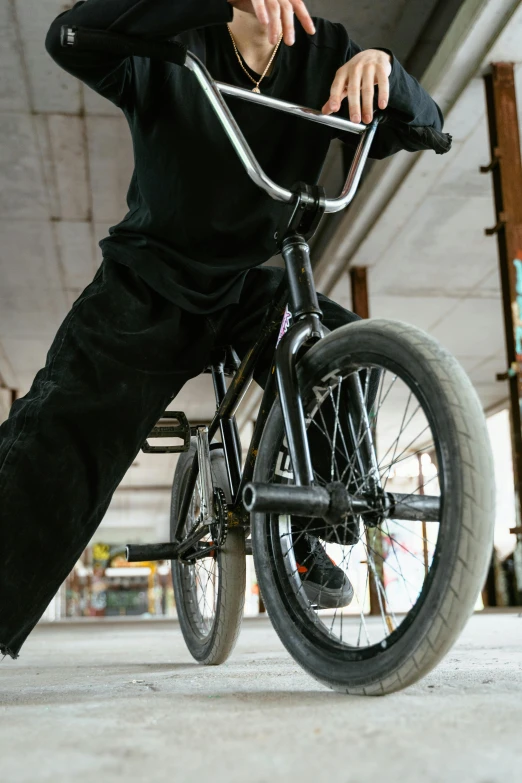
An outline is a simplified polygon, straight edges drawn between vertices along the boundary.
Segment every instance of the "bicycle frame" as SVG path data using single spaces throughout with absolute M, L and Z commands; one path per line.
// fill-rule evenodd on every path
M 213 366 L 212 370 L 217 406 L 216 414 L 209 426 L 208 436 L 210 442 L 220 429 L 233 502 L 231 511 L 233 520 L 237 523 L 243 515 L 240 510 L 243 488 L 253 477 L 256 455 L 267 418 L 278 392 L 287 424 L 286 436 L 298 486 L 312 486 L 313 477 L 302 404 L 297 385 L 296 372 L 296 354 L 307 342 L 319 340 L 326 332 L 320 320 L 322 316 L 317 299 L 310 262 L 308 245 L 300 235 L 293 235 L 286 242 L 283 253 L 287 267 L 289 288 L 288 294 L 284 280 L 275 298 L 275 303 L 265 318 L 259 337 L 245 356 L 226 390 L 223 361 Z M 289 297 L 290 311 L 294 322 L 282 337 L 275 351 L 275 372 L 269 373 L 243 472 L 240 463 L 241 448 L 235 420 L 235 414 L 253 378 L 258 359 L 270 342 L 274 342 L 281 325 L 283 313 Z M 186 484 L 175 538 L 179 540 L 197 478 L 198 462 L 194 457 L 191 473 Z
M 252 496 L 254 487 L 251 483 L 257 450 L 268 414 L 278 393 L 285 425 L 285 433 L 294 475 L 294 486 L 285 503 L 297 498 L 294 490 L 308 490 L 311 499 L 324 506 L 324 516 L 340 512 L 332 498 L 321 496 L 321 490 L 315 487 L 302 402 L 298 387 L 296 366 L 299 353 L 325 335 L 311 267 L 308 241 L 315 231 L 323 214 L 337 212 L 347 207 L 354 198 L 380 119 L 379 115 L 367 126 L 264 95 L 214 81 L 201 61 L 178 43 L 146 41 L 112 33 L 64 26 L 61 31 L 62 45 L 120 54 L 156 57 L 188 68 L 192 71 L 250 178 L 274 199 L 289 205 L 289 214 L 276 235 L 286 266 L 288 289 L 279 291 L 273 309 L 266 318 L 259 338 L 243 360 L 227 390 L 223 362 L 211 368 L 218 409 L 203 442 L 198 436 L 198 456 L 194 457 L 189 478 L 185 485 L 174 541 L 177 557 L 195 542 L 188 539 L 180 543 L 184 524 L 197 479 L 199 460 L 209 457 L 209 444 L 220 428 L 233 502 L 228 523 L 238 524 L 246 520 L 241 510 L 241 498 L 246 487 Z M 322 188 L 299 183 L 290 190 L 275 184 L 261 168 L 221 93 L 231 95 L 341 130 L 358 134 L 361 138 L 341 194 L 335 199 L 326 198 Z M 241 447 L 234 414 L 252 379 L 259 357 L 280 327 L 284 306 L 288 302 L 293 324 L 285 333 L 283 327 L 276 347 L 274 370 L 269 376 L 244 468 L 241 472 Z M 209 487 L 209 465 L 203 467 L 204 486 Z M 203 519 L 208 519 L 210 498 L 205 497 Z M 365 411 L 358 411 L 362 421 Z
M 188 51 L 185 64 L 195 75 L 251 179 L 275 199 L 294 206 L 285 235 L 279 238 L 287 273 L 289 291 L 276 298 L 276 303 L 266 318 L 259 338 L 245 357 L 226 392 L 223 367 L 212 367 L 218 409 L 208 431 L 210 442 L 220 427 L 233 504 L 230 517 L 232 523 L 242 521 L 241 502 L 243 490 L 253 477 L 256 455 L 268 414 L 278 393 L 283 411 L 286 437 L 294 473 L 295 486 L 312 488 L 314 480 L 302 403 L 297 384 L 296 361 L 299 351 L 306 345 L 321 339 L 326 331 L 321 322 L 322 313 L 318 304 L 307 241 L 313 234 L 323 213 L 340 211 L 351 203 L 357 190 L 379 122 L 378 117 L 368 126 L 358 124 L 236 87 L 214 82 L 199 59 Z M 317 122 L 362 135 L 341 194 L 337 199 L 327 199 L 318 189 L 305 186 L 290 191 L 275 184 L 261 168 L 223 98 L 221 93 L 232 95 Z M 281 326 L 282 311 L 288 300 L 293 323 L 277 345 L 274 368 L 266 385 L 243 472 L 240 465 L 241 448 L 235 421 L 235 413 L 253 377 L 258 358 Z M 175 539 L 179 540 L 197 479 L 198 461 L 194 460 L 181 505 Z M 309 222 L 304 217 L 308 210 Z

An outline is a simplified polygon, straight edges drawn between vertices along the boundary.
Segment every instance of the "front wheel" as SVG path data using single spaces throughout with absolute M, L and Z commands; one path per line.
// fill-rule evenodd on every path
M 254 513 L 252 521 L 252 545 L 260 588 L 273 625 L 288 651 L 305 670 L 331 688 L 353 694 L 386 694 L 412 684 L 436 665 L 456 640 L 475 605 L 491 557 L 494 514 L 494 475 L 485 419 L 475 391 L 458 362 L 423 331 L 399 322 L 377 320 L 352 323 L 331 333 L 304 356 L 297 370 L 305 412 L 315 481 L 320 486 L 342 481 L 352 497 L 352 509 L 372 506 L 370 511 L 348 513 L 342 525 L 328 526 L 323 520 Z M 277 403 L 270 413 L 259 450 L 254 480 L 260 482 L 293 483 L 292 468 L 283 433 L 282 411 Z M 311 572 L 322 574 L 319 568 L 302 562 L 303 541 L 310 552 L 321 551 L 322 569 L 328 556 L 353 592 L 344 589 L 335 603 L 326 584 L 327 601 L 321 598 L 321 585 L 306 585 Z M 418 508 L 428 508 L 421 496 L 430 494 L 437 521 L 422 519 Z M 386 505 L 385 498 L 402 497 L 402 507 Z M 353 394 L 358 388 L 361 403 L 357 413 Z

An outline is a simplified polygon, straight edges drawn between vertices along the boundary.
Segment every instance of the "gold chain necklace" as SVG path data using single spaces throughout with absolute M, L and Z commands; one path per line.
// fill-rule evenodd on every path
M 252 77 L 243 64 L 242 58 L 237 47 L 235 40 L 229 25 L 227 25 L 237 59 L 242 69 L 255 86 L 252 90 L 255 93 L 260 93 L 259 85 L 269 70 L 276 55 L 284 35 L 281 34 L 268 63 L 263 73 L 257 82 L 253 77 Z

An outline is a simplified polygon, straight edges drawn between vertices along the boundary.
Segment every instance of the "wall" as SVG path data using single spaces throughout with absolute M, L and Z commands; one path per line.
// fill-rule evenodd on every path
M 11 395 L 10 391 L 6 390 L 0 388 L 0 423 L 4 421 L 7 417 L 9 412 Z

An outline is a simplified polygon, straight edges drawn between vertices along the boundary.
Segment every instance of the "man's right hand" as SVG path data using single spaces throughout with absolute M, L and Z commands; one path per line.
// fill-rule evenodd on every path
M 274 45 L 277 43 L 282 31 L 285 44 L 291 45 L 295 42 L 294 13 L 298 18 L 305 31 L 312 36 L 315 32 L 315 27 L 303 0 L 227 0 L 233 7 L 245 12 L 255 14 L 261 24 L 268 27 L 268 34 L 270 42 Z

